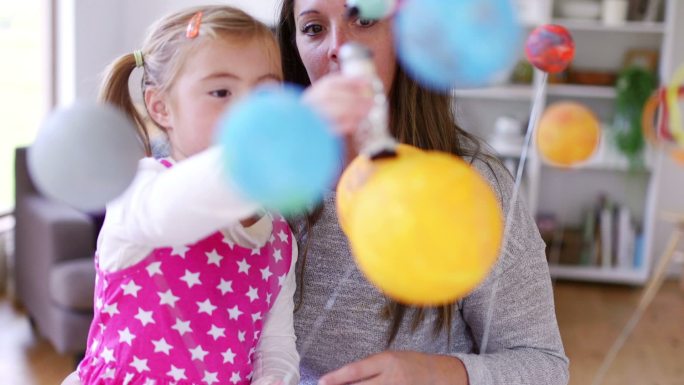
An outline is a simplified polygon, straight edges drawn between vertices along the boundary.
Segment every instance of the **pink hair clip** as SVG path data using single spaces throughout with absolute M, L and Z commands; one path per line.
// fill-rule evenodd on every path
M 188 39 L 192 39 L 196 38 L 199 34 L 202 20 L 203 12 L 199 11 L 193 16 L 188 24 L 186 31 L 186 36 Z

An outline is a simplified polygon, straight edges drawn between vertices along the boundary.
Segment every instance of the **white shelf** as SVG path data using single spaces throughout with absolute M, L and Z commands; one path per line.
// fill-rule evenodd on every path
M 531 101 L 533 94 L 533 87 L 529 85 L 506 85 L 500 86 L 471 89 L 457 89 L 453 90 L 453 95 L 458 98 L 489 99 L 526 101 Z M 568 84 L 550 84 L 547 88 L 547 95 L 557 97 L 569 97 L 595 99 L 614 99 L 616 94 L 614 87 L 608 86 L 599 86 Z
M 578 266 L 550 265 L 549 267 L 551 276 L 555 278 L 573 280 L 593 282 L 604 282 L 630 284 L 642 284 L 646 282 L 648 278 L 648 271 L 642 268 L 638 270 L 632 269 L 603 268 L 594 266 Z
M 575 85 L 573 84 L 552 84 L 548 86 L 547 94 L 551 96 L 584 98 L 601 99 L 614 99 L 616 94 L 614 87 L 608 86 Z
M 456 89 L 452 91 L 453 96 L 457 97 L 481 99 L 490 99 L 511 100 L 530 101 L 532 98 L 532 87 L 528 85 L 502 85 L 493 87 L 466 89 Z
M 665 25 L 661 22 L 627 22 L 621 25 L 606 25 L 597 20 L 585 20 L 563 19 L 554 19 L 551 23 L 561 25 L 572 31 L 583 31 L 606 32 L 620 32 L 648 34 L 663 34 L 665 31 Z

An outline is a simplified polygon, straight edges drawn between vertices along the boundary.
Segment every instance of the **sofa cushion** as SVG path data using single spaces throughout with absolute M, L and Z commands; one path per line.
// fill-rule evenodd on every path
M 69 309 L 85 311 L 92 311 L 93 307 L 93 299 L 95 280 L 95 272 L 93 259 L 90 257 L 60 262 L 54 265 L 50 273 L 50 291 L 53 301 L 60 306 Z

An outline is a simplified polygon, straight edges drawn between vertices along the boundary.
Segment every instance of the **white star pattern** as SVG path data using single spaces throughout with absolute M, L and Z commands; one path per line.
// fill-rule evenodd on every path
M 268 280 L 273 274 L 270 270 L 268 266 L 266 268 L 262 269 L 260 269 L 261 274 L 264 281 L 268 281 Z
M 145 311 L 141 308 L 139 308 L 138 313 L 133 317 L 136 319 L 140 320 L 141 324 L 142 323 L 143 327 L 150 323 L 155 323 L 155 322 L 152 316 L 153 312 L 151 311 Z
M 174 246 L 172 249 L 171 254 L 172 256 L 175 255 L 179 256 L 184 259 L 185 259 L 185 255 L 189 249 L 187 246 Z
M 172 348 L 172 346 L 167 343 L 164 337 L 159 340 L 155 341 L 153 340 L 152 342 L 154 346 L 154 353 L 161 352 L 167 355 L 171 354 L 169 353 Z
M 114 316 L 115 314 L 119 314 L 118 305 L 117 303 L 113 303 L 115 304 L 107 305 L 106 305 L 104 311 L 103 309 L 103 313 L 106 313 L 110 315 L 110 316 Z
M 138 291 L 142 289 L 142 287 L 137 285 L 133 280 L 131 280 L 125 285 L 121 285 L 121 287 L 124 291 L 124 295 L 130 295 L 137 298 L 137 295 Z
M 245 342 L 246 331 L 238 331 L 238 340 L 241 342 Z
M 272 244 L 276 240 L 274 234 L 272 233 L 269 238 L 268 242 Z
M 209 385 L 214 384 L 212 383 L 218 382 L 217 375 L 219 374 L 216 372 L 211 372 L 205 371 L 205 373 L 204 377 L 202 381 Z
M 198 312 L 201 313 L 205 313 L 211 316 L 213 312 L 216 308 L 210 301 L 209 299 L 204 300 L 206 301 L 201 302 L 197 302 L 197 304 L 199 308 Z
M 278 236 L 282 242 L 287 242 L 288 238 L 286 233 L 282 230 L 279 231 Z
M 180 298 L 174 295 L 173 294 L 170 289 L 165 292 L 158 292 L 158 294 L 160 298 L 160 305 L 164 305 L 165 304 L 174 307 L 176 303 L 179 299 Z
M 134 375 L 133 373 L 127 373 L 124 379 L 123 385 L 128 385 L 131 381 L 133 379 Z
M 251 250 L 251 255 L 249 256 L 259 255 L 260 253 L 260 248 L 254 248 L 252 249 Z
M 114 379 L 115 377 L 115 369 L 113 368 L 108 368 L 105 372 L 102 378 L 105 379 Z
M 274 251 L 273 256 L 276 262 L 280 262 L 283 259 L 281 250 L 277 248 L 275 248 Z
M 113 351 L 113 350 L 106 347 L 105 347 L 102 352 L 101 355 L 105 362 L 105 363 L 109 364 L 111 362 L 115 360 L 114 358 Z
M 179 279 L 186 282 L 189 288 L 191 288 L 195 285 L 201 285 L 201 282 L 199 278 L 199 273 L 193 273 L 186 269 L 185 271 L 185 275 Z
M 259 330 L 256 330 L 254 334 L 254 339 L 255 341 L 258 340 L 260 332 Z
M 234 248 L 235 243 L 228 239 L 224 237 L 223 242 L 223 243 L 228 245 L 231 250 Z
M 246 259 L 243 258 L 242 261 L 238 261 L 239 270 L 238 273 L 243 273 L 247 275 L 248 275 L 251 265 L 248 264 L 246 260 Z
M 96 339 L 94 339 L 91 345 L 91 349 L 90 347 L 91 352 L 95 352 L 96 351 L 99 344 L 99 341 Z
M 122 343 L 128 343 L 130 347 L 132 345 L 132 341 L 136 336 L 132 334 L 131 333 L 128 327 L 123 330 L 118 331 L 119 335 L 119 342 Z
M 150 371 L 150 370 L 147 364 L 148 359 L 140 359 L 135 356 L 133 358 L 133 363 L 131 363 L 131 366 L 135 368 L 138 372 L 139 373 L 141 373 L 145 371 Z
M 281 276 L 278 279 L 278 283 L 280 287 L 284 286 L 285 281 L 286 277 L 286 273 L 285 275 Z
M 147 378 L 144 384 L 145 385 L 155 385 L 156 381 L 154 379 L 148 378 Z
M 223 358 L 223 362 L 224 364 L 230 362 L 228 363 L 234 364 L 234 359 L 236 355 L 236 354 L 231 351 L 233 350 L 229 348 L 226 352 L 222 353 Z
M 216 340 L 220 337 L 225 337 L 225 329 L 223 328 L 219 328 L 215 325 L 212 325 L 212 329 L 207 333 L 212 336 L 214 340 Z
M 268 293 L 267 296 L 267 300 L 266 298 L 267 304 L 271 305 L 269 304 L 271 304 L 272 293 Z
M 106 329 L 106 325 L 104 323 L 100 323 L 98 326 L 100 327 L 100 332 L 103 333 Z
M 241 377 L 239 374 L 239 372 L 233 372 L 231 377 L 230 380 L 233 384 L 236 384 L 241 381 Z
M 228 310 L 229 314 L 229 318 L 234 320 L 238 320 L 238 317 L 243 314 L 243 312 L 239 310 L 238 306 L 236 304 L 233 308 L 229 308 Z
M 252 318 L 254 324 L 257 320 L 261 320 L 262 318 L 262 316 L 260 312 L 259 312 L 252 314 Z
M 208 264 L 213 264 L 217 266 L 218 267 L 220 267 L 220 263 L 223 258 L 220 254 L 218 254 L 216 250 L 206 253 L 206 255 L 208 259 Z
M 182 321 L 178 318 L 174 326 L 172 326 L 172 329 L 177 330 L 180 334 L 181 336 L 185 334 L 187 332 L 192 332 L 192 330 L 189 325 L 190 325 L 190 321 Z
M 96 299 L 96 303 L 95 305 L 96 309 L 98 309 L 102 308 L 103 304 L 103 301 L 101 297 L 99 297 Z
M 154 262 L 149 264 L 146 268 L 147 271 L 150 277 L 154 276 L 156 274 L 162 274 L 161 269 L 161 262 L 157 261 L 159 262 Z
M 203 349 L 199 344 L 197 347 L 193 349 L 189 349 L 189 353 L 190 352 L 192 356 L 192 360 L 197 360 L 201 361 L 205 358 L 204 357 L 209 353 Z
M 257 289 L 250 286 L 249 289 L 248 293 L 245 295 L 250 298 L 250 303 L 259 298 L 258 292 Z
M 217 288 L 220 290 L 221 290 L 222 295 L 224 295 L 228 292 L 233 292 L 232 285 L 232 281 L 227 281 L 223 279 L 221 279 L 221 283 L 219 284 Z
M 183 380 L 187 380 L 187 378 L 185 375 L 185 369 L 178 368 L 173 365 L 171 365 L 171 370 L 166 374 L 171 377 L 176 381 Z

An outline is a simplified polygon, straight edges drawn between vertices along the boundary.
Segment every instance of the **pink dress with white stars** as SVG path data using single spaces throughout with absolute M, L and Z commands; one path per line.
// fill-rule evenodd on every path
M 130 384 L 149 385 L 250 384 L 256 350 L 264 320 L 280 291 L 291 267 L 293 236 L 285 219 L 274 214 L 272 237 L 262 248 L 250 249 L 235 244 L 221 232 L 216 232 L 197 242 L 183 247 L 157 247 L 141 262 L 114 272 L 103 271 L 96 256 L 95 316 L 90 329 L 86 354 L 77 371 L 83 385 L 106 384 Z

